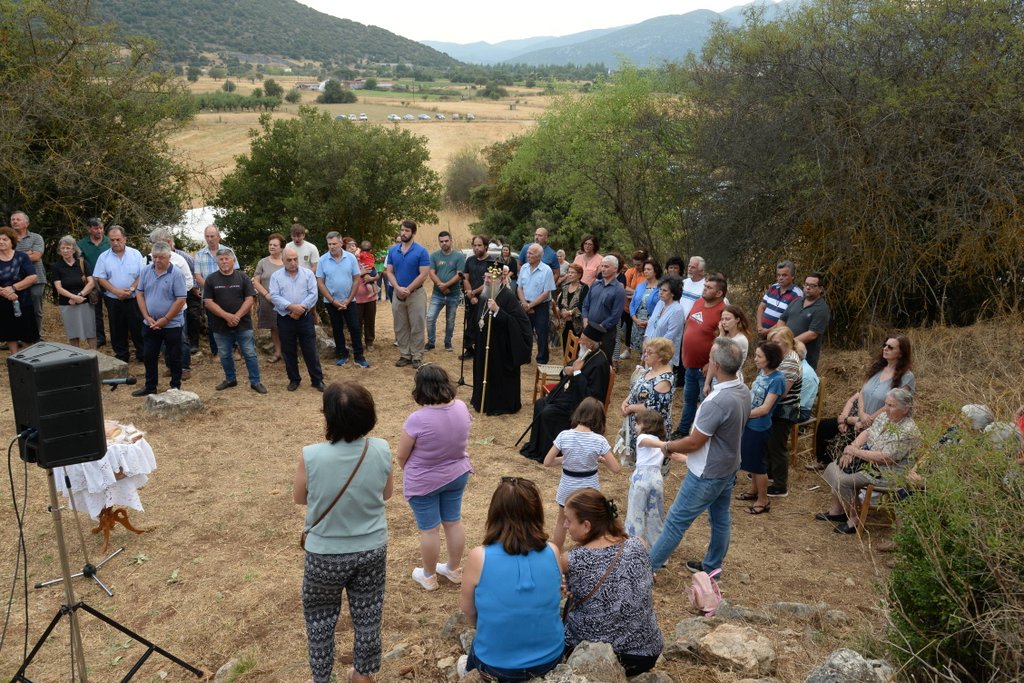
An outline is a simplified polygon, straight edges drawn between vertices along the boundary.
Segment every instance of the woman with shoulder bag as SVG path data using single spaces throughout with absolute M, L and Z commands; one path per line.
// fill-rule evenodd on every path
M 381 661 L 381 627 L 385 586 L 387 535 L 385 501 L 391 497 L 393 488 L 390 445 L 385 440 L 366 436 L 377 423 L 373 397 L 365 387 L 352 381 L 328 385 L 322 398 L 327 441 L 304 447 L 294 476 L 293 501 L 308 508 L 302 541 L 306 556 L 301 599 L 307 629 L 308 655 L 314 683 L 329 683 L 335 657 L 335 627 L 339 615 L 342 590 L 346 590 L 354 634 L 353 667 L 349 669 L 347 680 L 362 683 L 373 681 L 372 674 L 379 670 Z
M 60 256 L 51 266 L 50 279 L 58 299 L 59 308 L 69 345 L 79 347 L 80 341 L 84 339 L 88 348 L 95 350 L 97 346 L 95 315 L 94 307 L 98 302 L 98 291 L 97 286 L 74 238 L 66 234 L 59 240 L 58 249 Z

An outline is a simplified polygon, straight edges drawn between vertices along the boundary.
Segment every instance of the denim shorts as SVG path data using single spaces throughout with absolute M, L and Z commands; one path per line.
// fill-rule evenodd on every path
M 434 529 L 442 522 L 455 522 L 461 520 L 461 505 L 463 495 L 470 473 L 466 472 L 451 482 L 428 494 L 410 498 L 408 502 L 413 512 L 419 530 L 424 531 Z

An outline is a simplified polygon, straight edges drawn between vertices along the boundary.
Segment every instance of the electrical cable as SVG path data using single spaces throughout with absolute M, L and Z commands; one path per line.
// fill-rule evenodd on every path
M 19 570 L 24 561 L 23 582 L 24 624 L 23 658 L 27 657 L 29 626 L 27 550 L 25 545 L 24 530 L 24 520 L 27 503 L 28 483 L 28 462 L 24 461 L 22 506 L 19 512 L 12 461 L 12 451 L 14 443 L 34 430 L 29 429 L 14 437 L 7 448 L 7 465 L 12 505 L 14 510 L 18 528 L 18 550 L 16 554 L 14 572 L 7 602 L 3 627 L 0 633 L 0 652 L 3 651 L 12 610 Z

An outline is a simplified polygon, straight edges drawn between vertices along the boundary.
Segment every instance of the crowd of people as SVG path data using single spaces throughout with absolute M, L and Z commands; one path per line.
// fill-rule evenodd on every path
M 815 516 L 843 535 L 858 532 L 858 492 L 867 486 L 924 485 L 914 459 L 922 438 L 913 418 L 915 383 L 910 340 L 892 334 L 866 368 L 863 385 L 833 418 L 811 414 L 820 386 L 817 367 L 830 316 L 823 273 L 810 272 L 798 287 L 795 264 L 784 260 L 752 316 L 728 300 L 728 281 L 697 256 L 658 261 L 644 252 L 602 254 L 598 238 L 585 235 L 573 260 L 552 247 L 542 226 L 519 252 L 475 234 L 466 254 L 444 230 L 433 253 L 417 240 L 418 224 L 405 220 L 381 264 L 368 243 L 330 231 L 322 254 L 299 223 L 267 237 L 267 254 L 248 275 L 214 224 L 204 230 L 205 246 L 194 255 L 175 248 L 173 235 L 161 228 L 150 232 L 148 254 L 128 246 L 124 228 L 90 218 L 80 239 L 64 235 L 48 268 L 43 261 L 43 241 L 20 210 L 0 232 L 0 338 L 13 353 L 40 339 L 44 284 L 50 282 L 69 344 L 97 349 L 109 343 L 116 358 L 143 362 L 146 380 L 133 396 L 158 392 L 161 355 L 171 389 L 191 379 L 191 357 L 200 351 L 202 331 L 223 372 L 217 392 L 238 386 L 234 352 L 244 361 L 251 390 L 266 395 L 254 331 L 267 330 L 274 348 L 265 363 L 283 362 L 289 392 L 301 387 L 300 354 L 310 386 L 323 393 L 326 441 L 304 448 L 295 473 L 294 500 L 307 507 L 303 597 L 313 681 L 330 681 L 341 595 L 346 591 L 356 637 L 350 680 L 369 680 L 380 667 L 387 538 L 384 505 L 393 492 L 392 446 L 370 435 L 378 421 L 373 396 L 358 382 L 327 383 L 317 348 L 316 326 L 331 327 L 337 366 L 370 367 L 379 301 L 390 300 L 399 368 L 410 368 L 416 410 L 406 418 L 394 448 L 403 477 L 402 491 L 419 532 L 420 562 L 406 576 L 430 592 L 443 580 L 461 585 L 460 605 L 478 634 L 462 666 L 508 682 L 545 673 L 585 639 L 610 643 L 630 676 L 652 668 L 663 645 L 652 602 L 653 574 L 665 565 L 694 521 L 706 511 L 712 535 L 704 556 L 683 561 L 688 571 L 720 574 L 730 543 L 733 498 L 749 516 L 770 513 L 773 500 L 789 496 L 790 436 L 794 426 L 817 418 L 815 459 L 805 467 L 819 471 L 832 492 L 831 506 Z M 522 411 L 521 369 L 532 362 L 543 365 L 568 346 L 570 332 L 579 339 L 579 355 L 556 367 L 557 377 L 536 401 L 520 453 L 539 464 L 562 469 L 558 488 L 550 493 L 559 508 L 551 535 L 545 531 L 542 494 L 533 481 L 504 477 L 491 498 L 482 545 L 466 552 L 461 502 L 473 471 L 469 451 L 472 412 L 505 416 Z M 461 322 L 460 358 L 472 365 L 472 394 L 468 404 L 458 399 L 449 374 L 426 354 L 455 352 Z M 600 470 L 617 473 L 631 467 L 625 511 L 600 492 Z M 683 482 L 666 510 L 663 476 L 672 463 L 685 464 Z M 608 405 L 615 373 L 636 358 L 622 403 Z M 965 405 L 963 430 L 994 422 L 991 409 Z M 738 474 L 750 474 L 749 488 L 735 494 Z M 673 417 L 676 394 L 681 396 L 678 422 Z M 755 372 L 743 377 L 749 355 Z M 512 628 L 528 619 L 533 629 Z

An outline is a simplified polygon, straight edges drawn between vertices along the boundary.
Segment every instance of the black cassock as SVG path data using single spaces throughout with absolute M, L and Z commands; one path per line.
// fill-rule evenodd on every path
M 579 375 L 567 377 L 563 374 L 560 378 L 559 385 L 547 396 L 537 401 L 534 406 L 534 421 L 529 440 L 519 452 L 526 457 L 542 462 L 550 449 L 556 436 L 562 431 L 570 428 L 572 414 L 585 398 L 592 397 L 603 403 L 607 392 L 610 375 L 610 365 L 607 357 L 600 347 L 586 358 Z
M 476 315 L 469 325 L 478 325 L 482 316 L 484 321 L 483 329 L 478 331 L 476 349 L 473 359 L 473 388 L 471 403 L 475 410 L 490 415 L 512 414 L 521 410 L 521 366 L 530 361 L 532 346 L 532 329 L 528 318 L 516 296 L 507 288 L 502 288 L 495 297 L 499 309 L 493 316 L 487 311 L 487 299 L 482 297 L 478 303 Z M 484 368 L 486 362 L 487 368 L 486 394 L 484 396 Z M 489 352 L 485 349 L 490 326 Z M 487 403 L 481 411 L 481 396 Z

